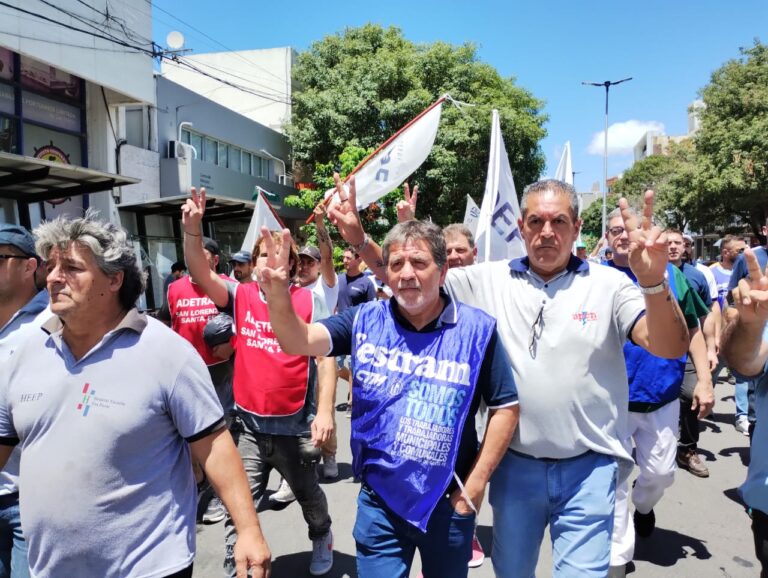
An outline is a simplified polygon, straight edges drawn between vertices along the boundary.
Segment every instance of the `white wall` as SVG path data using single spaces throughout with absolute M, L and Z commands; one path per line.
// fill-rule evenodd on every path
M 57 23 L 52 23 L 4 6 L 0 6 L 0 21 L 4 32 L 0 32 L 0 45 L 121 93 L 128 100 L 150 103 L 155 103 L 151 56 L 133 51 L 111 42 L 65 28 L 62 24 L 95 32 L 95 28 L 61 12 L 65 10 L 98 23 L 97 27 L 109 26 L 107 32 L 133 45 L 140 45 L 149 51 L 152 28 L 150 5 L 144 0 L 124 0 L 109 2 L 109 13 L 115 19 L 104 24 L 104 17 L 76 0 L 55 0 L 56 8 L 28 0 L 5 0 L 10 4 L 20 9 L 52 19 Z M 107 0 L 88 0 L 86 3 L 102 13 L 106 12 Z M 124 24 L 136 37 L 127 39 L 118 23 Z
M 282 132 L 291 115 L 291 105 L 286 103 L 290 101 L 292 68 L 296 53 L 290 46 L 268 49 L 188 55 L 183 56 L 196 67 L 211 75 L 246 88 L 254 94 L 229 86 L 182 66 L 169 62 L 162 62 L 161 69 L 163 76 L 219 104 L 277 131 Z

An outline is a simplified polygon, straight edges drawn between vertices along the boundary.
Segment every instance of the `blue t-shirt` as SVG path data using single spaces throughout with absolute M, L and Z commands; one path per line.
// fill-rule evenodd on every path
M 363 303 L 377 299 L 374 285 L 371 278 L 362 273 L 356 276 L 351 276 L 345 273 L 338 276 L 339 290 L 337 304 L 337 311 L 340 312 Z
M 465 479 L 478 453 L 478 444 L 475 419 L 481 396 L 490 409 L 511 405 L 517 401 L 517 390 L 512 372 L 510 360 L 498 337 L 495 330 L 487 346 L 469 414 L 464 424 L 455 466 L 456 473 L 461 479 Z M 331 339 L 331 349 L 327 356 L 350 355 L 352 348 L 353 326 L 358 306 L 318 322 L 328 329 Z M 395 300 L 389 300 L 396 323 L 396 327 L 402 327 L 414 332 L 425 332 L 437 330 L 444 323 L 448 323 L 456 314 L 455 304 L 447 294 L 440 292 L 446 304 L 442 313 L 432 322 L 420 330 L 416 330 L 401 314 Z
M 728 289 L 730 290 L 734 288 L 740 280 L 748 276 L 748 271 L 744 254 L 740 254 L 734 263 Z M 754 247 L 752 250 L 759 264 L 761 271 L 765 271 L 765 269 L 768 264 L 768 249 L 765 247 Z

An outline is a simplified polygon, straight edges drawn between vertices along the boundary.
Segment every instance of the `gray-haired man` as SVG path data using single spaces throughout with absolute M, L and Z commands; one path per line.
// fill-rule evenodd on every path
M 204 364 L 193 347 L 162 324 L 138 312 L 134 305 L 144 288 L 144 274 L 124 230 L 101 222 L 88 213 L 85 218 L 47 222 L 36 228 L 38 254 L 45 259 L 53 317 L 0 368 L 0 464 L 4 464 L 16 444 L 22 451 L 20 475 L 22 521 L 28 542 L 31 573 L 38 578 L 58 576 L 91 576 L 123 578 L 152 576 L 190 578 L 194 559 L 196 487 L 192 472 L 192 458 L 200 464 L 240 528 L 240 539 L 237 550 L 238 576 L 245 578 L 248 567 L 257 576 L 267 576 L 271 558 L 255 513 L 242 466 L 223 419 L 223 413 Z

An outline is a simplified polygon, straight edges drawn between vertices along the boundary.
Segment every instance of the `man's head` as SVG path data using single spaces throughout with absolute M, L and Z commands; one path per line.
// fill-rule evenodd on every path
M 526 188 L 521 199 L 521 209 L 522 217 L 519 221 L 519 227 L 526 247 L 531 269 L 544 278 L 550 278 L 564 269 L 568 263 L 573 245 L 578 236 L 581 222 L 577 217 L 578 211 L 577 196 L 574 188 L 566 183 L 551 179 L 534 182 Z
M 667 236 L 668 256 L 670 262 L 678 267 L 682 265 L 685 251 L 685 245 L 682 233 L 678 230 L 674 229 L 668 229 L 666 232 Z
M 266 265 L 268 255 L 264 236 L 260 235 L 255 243 L 252 255 L 252 262 L 258 276 L 261 269 Z M 289 255 L 289 273 L 290 279 L 294 279 L 297 273 L 298 261 L 298 254 L 295 244 L 291 243 Z M 282 247 L 283 242 L 282 233 L 273 230 L 270 234 L 277 250 Z
M 580 241 L 576 243 L 576 255 L 579 259 L 586 260 L 587 258 L 587 250 L 586 246 L 582 241 L 581 243 Z
M 722 265 L 728 269 L 732 268 L 735 261 L 742 252 L 747 248 L 747 244 L 742 238 L 732 235 L 727 235 L 721 240 L 720 247 Z
M 361 267 L 362 261 L 359 255 L 350 248 L 346 248 L 343 253 L 343 264 L 347 273 L 351 276 L 355 276 L 360 274 L 362 270 Z
M 145 289 L 145 274 L 125 231 L 113 224 L 98 221 L 93 213 L 89 212 L 83 218 L 67 219 L 60 217 L 52 221 L 43 223 L 35 229 L 37 253 L 46 261 L 47 284 L 51 300 L 51 311 L 65 320 L 105 315 L 114 310 L 130 310 Z
M 310 245 L 306 245 L 300 250 L 298 255 L 299 259 L 297 276 L 298 284 L 303 287 L 307 286 L 315 282 L 318 278 L 320 274 L 321 253 L 317 247 Z
M 252 282 L 253 267 L 251 254 L 247 251 L 239 251 L 231 255 L 229 262 L 232 269 L 232 274 L 235 279 L 241 283 L 248 283 Z
M 203 243 L 204 253 L 209 264 L 210 269 L 215 272 L 217 271 L 220 258 L 220 250 L 217 242 L 211 238 L 203 237 Z
M 472 233 L 464 224 L 450 224 L 443 229 L 446 245 L 448 267 L 450 268 L 474 265 L 476 259 L 477 251 Z
M 179 261 L 172 264 L 171 269 L 171 274 L 173 278 L 177 280 L 183 276 L 186 271 L 186 267 L 185 262 Z
M 608 215 L 606 235 L 607 247 L 612 250 L 612 257 L 615 264 L 624 267 L 629 267 L 629 247 L 630 243 L 628 233 L 625 229 L 624 221 L 620 209 L 616 208 Z M 637 217 L 635 209 L 629 209 L 630 215 Z
M 684 261 L 692 263 L 695 261 L 694 248 L 694 241 L 692 237 L 687 234 L 683 234 L 684 257 Z
M 27 300 L 37 292 L 35 277 L 39 262 L 35 249 L 33 236 L 25 228 L 14 225 L 0 225 L 0 303 L 10 303 L 14 298 L 23 297 Z
M 439 298 L 439 288 L 443 283 L 448 269 L 445 242 L 442 230 L 434 224 L 416 220 L 411 220 L 396 225 L 387 235 L 382 245 L 382 254 L 388 277 L 387 282 L 398 304 L 402 309 L 406 317 L 419 315 L 435 307 Z

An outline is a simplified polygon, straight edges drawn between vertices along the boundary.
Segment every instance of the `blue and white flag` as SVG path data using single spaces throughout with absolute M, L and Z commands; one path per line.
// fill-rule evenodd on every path
M 505 260 L 525 256 L 526 252 L 520 233 L 518 223 L 521 213 L 511 170 L 500 127 L 498 112 L 495 108 L 492 112 L 492 127 L 488 171 L 485 190 L 477 228 L 476 241 L 479 261 Z

